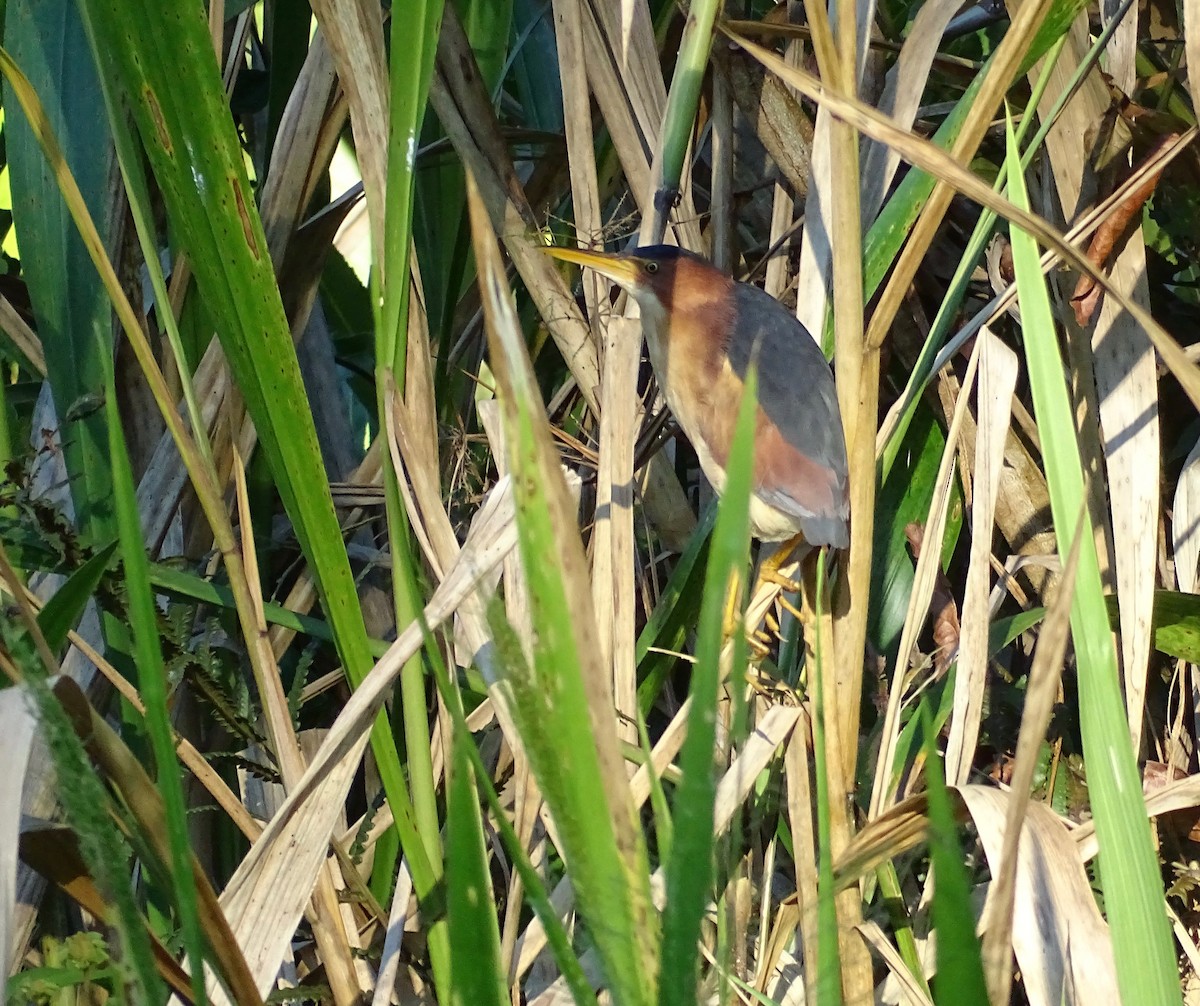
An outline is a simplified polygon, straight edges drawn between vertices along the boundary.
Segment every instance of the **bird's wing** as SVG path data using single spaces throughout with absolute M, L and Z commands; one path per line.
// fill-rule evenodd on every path
M 707 438 L 725 464 L 746 372 L 752 358 L 758 363 L 758 414 L 755 444 L 754 477 L 756 495 L 766 503 L 796 518 L 806 538 L 813 544 L 831 544 L 842 548 L 848 543 L 847 458 L 835 387 L 829 365 L 815 342 L 797 319 L 766 293 L 750 285 L 737 282 L 734 287 L 737 316 L 724 354 L 727 361 L 712 391 L 705 421 Z

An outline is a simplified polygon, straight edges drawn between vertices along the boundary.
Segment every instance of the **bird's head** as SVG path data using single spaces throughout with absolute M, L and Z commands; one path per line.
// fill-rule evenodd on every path
M 560 247 L 549 247 L 544 250 L 554 258 L 580 265 L 593 270 L 624 289 L 643 307 L 653 305 L 661 310 L 668 309 L 680 299 L 680 285 L 692 281 L 694 272 L 712 268 L 697 256 L 673 246 L 654 245 L 636 248 L 629 252 L 616 254 Z

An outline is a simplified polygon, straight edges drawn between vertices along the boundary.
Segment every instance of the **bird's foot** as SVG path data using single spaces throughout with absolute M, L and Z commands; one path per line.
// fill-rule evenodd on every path
M 775 551 L 761 561 L 758 577 L 759 581 L 778 585 L 784 592 L 795 593 L 801 588 L 799 582 L 782 572 L 783 568 L 788 565 L 797 549 L 805 543 L 803 535 L 799 534 L 778 544 Z
M 788 706 L 799 706 L 803 698 L 802 692 L 776 677 L 772 676 L 757 666 L 747 668 L 745 678 L 751 689 L 755 694 L 773 704 Z

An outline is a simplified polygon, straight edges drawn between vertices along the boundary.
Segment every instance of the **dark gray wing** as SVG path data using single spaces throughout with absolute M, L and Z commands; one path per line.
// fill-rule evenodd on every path
M 756 493 L 769 504 L 799 519 L 810 542 L 844 547 L 848 542 L 847 455 L 832 371 L 815 341 L 793 314 L 757 287 L 739 282 L 735 286 L 736 319 L 730 344 L 726 347 L 731 367 L 742 381 L 752 358 L 758 363 L 758 397 L 760 408 L 787 446 L 800 457 L 788 457 L 789 451 L 776 451 L 767 458 L 756 452 Z

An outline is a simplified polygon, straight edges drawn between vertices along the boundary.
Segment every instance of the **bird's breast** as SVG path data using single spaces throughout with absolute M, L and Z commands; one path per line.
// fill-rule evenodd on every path
M 655 304 L 648 313 L 643 307 L 643 325 L 649 357 L 660 389 L 673 417 L 694 446 L 699 447 L 701 420 L 709 404 L 710 377 L 706 372 L 706 363 L 678 332 L 667 333 L 663 311 Z

